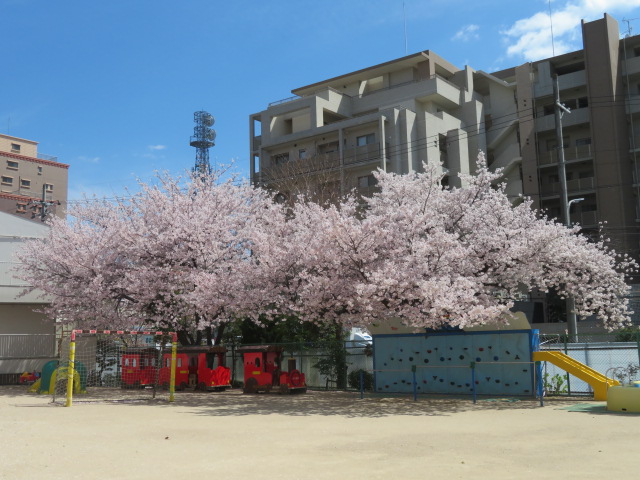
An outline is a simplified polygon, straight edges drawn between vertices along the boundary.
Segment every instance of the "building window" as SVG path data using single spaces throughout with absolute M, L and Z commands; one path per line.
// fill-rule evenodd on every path
M 37 169 L 37 171 L 38 175 L 42 175 L 43 169 L 43 167 L 42 166 L 38 166 Z
M 53 184 L 46 184 L 45 182 L 44 187 L 46 192 L 53 192 Z
M 289 161 L 289 153 L 282 153 L 280 154 L 274 155 L 272 158 L 272 163 L 275 165 L 280 165 L 285 163 Z
M 1 176 L 1 184 L 3 185 L 12 186 L 13 184 L 13 178 L 8 176 Z
M 367 135 L 359 136 L 356 138 L 357 146 L 362 146 L 369 145 L 375 143 L 375 135 L 376 134 L 372 133 Z
M 11 152 L 14 153 L 20 153 L 21 148 L 21 144 L 11 143 Z
M 16 161 L 7 160 L 7 169 L 16 170 L 18 169 L 19 165 L 20 164 Z
M 552 115 L 555 113 L 555 104 L 548 104 L 543 107 L 543 116 Z
M 24 189 L 30 189 L 31 185 L 31 180 L 25 179 L 21 179 L 20 182 L 20 187 Z
M 587 108 L 588 106 L 588 97 L 581 97 L 577 99 L 577 108 Z
M 307 154 L 306 149 L 300 149 L 298 153 L 298 155 L 299 159 L 303 159 L 307 158 Z
M 591 138 L 587 137 L 588 138 L 582 138 L 576 139 L 575 145 L 578 146 L 583 146 L 590 145 L 591 143 Z
M 377 180 L 373 174 L 369 174 L 371 175 L 362 176 L 358 177 L 358 186 L 361 187 L 367 187 L 374 186 L 377 184 Z
M 23 202 L 18 202 L 16 206 L 16 213 L 26 213 L 27 209 L 26 211 L 27 204 Z

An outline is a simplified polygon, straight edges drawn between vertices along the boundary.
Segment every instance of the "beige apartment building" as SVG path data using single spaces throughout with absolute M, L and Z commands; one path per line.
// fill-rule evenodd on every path
M 583 199 L 571 204 L 570 220 L 581 225 L 586 234 L 597 233 L 600 224 L 616 250 L 640 257 L 640 178 L 637 159 L 640 152 L 640 36 L 620 38 L 619 25 L 606 13 L 602 19 L 582 23 L 583 49 L 492 73 L 457 67 L 428 50 L 295 89 L 291 98 L 271 103 L 266 110 L 250 116 L 250 173 L 252 183 L 269 187 L 284 199 L 303 191 L 345 191 L 355 188 L 366 195 L 376 188 L 372 172 L 379 168 L 400 174 L 420 170 L 423 163 L 440 165 L 450 186 L 460 185 L 455 173 L 473 171 L 478 150 L 486 152 L 490 169 L 503 168 L 508 193 L 516 202 L 520 193 L 533 198 L 536 207 L 546 210 L 549 215 L 562 219 L 558 158 L 554 86 L 557 79 L 560 101 L 568 112 L 562 114 L 562 147 L 565 159 L 568 200 Z M 539 297 L 532 317 L 549 319 L 550 315 L 546 299 Z
M 20 216 L 24 218 L 37 220 L 43 218 L 43 203 L 46 203 L 47 213 L 63 216 L 66 209 L 68 182 L 68 171 L 69 165 L 58 162 L 56 157 L 38 153 L 38 142 L 22 139 L 0 133 L 0 211 Z

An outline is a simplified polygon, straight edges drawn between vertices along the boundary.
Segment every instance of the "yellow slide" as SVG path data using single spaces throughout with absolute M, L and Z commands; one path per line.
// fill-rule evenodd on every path
M 607 389 L 610 387 L 620 385 L 618 381 L 607 377 L 597 371 L 559 351 L 539 351 L 533 353 L 533 361 L 548 361 L 589 384 L 592 388 L 594 392 L 594 400 L 607 400 Z

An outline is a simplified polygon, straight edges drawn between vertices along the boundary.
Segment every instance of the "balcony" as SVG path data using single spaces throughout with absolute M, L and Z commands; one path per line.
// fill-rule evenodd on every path
M 344 150 L 344 166 L 372 162 L 379 162 L 381 154 L 380 149 L 380 143 L 377 142 Z
M 590 122 L 589 108 L 578 108 L 570 111 L 572 113 L 563 115 L 562 120 L 562 124 L 564 128 L 582 124 Z M 555 117 L 554 113 L 549 115 L 546 115 L 536 118 L 536 130 L 539 132 L 553 130 L 555 129 Z
M 565 162 L 570 162 L 587 160 L 593 158 L 593 152 L 590 144 L 564 149 L 564 154 Z M 538 154 L 538 165 L 541 166 L 556 165 L 558 162 L 558 151 L 556 150 L 542 153 Z
M 626 64 L 626 70 L 625 74 L 630 75 L 637 74 L 635 73 L 640 73 L 640 57 L 632 57 L 627 59 Z
M 588 212 L 572 212 L 570 216 L 570 220 L 572 224 L 578 224 L 583 227 L 596 227 L 598 223 L 596 211 L 592 211 Z
M 637 95 L 631 94 L 628 102 L 626 102 L 626 113 L 634 115 L 640 112 L 640 95 Z
M 567 192 L 570 194 L 577 194 L 585 192 L 592 192 L 595 188 L 595 177 L 587 177 L 589 178 L 584 178 L 567 181 Z M 542 196 L 554 196 L 559 195 L 561 191 L 560 186 L 560 182 L 552 182 L 541 185 L 540 192 Z
M 394 102 L 399 102 L 408 99 L 415 99 L 419 101 L 432 101 L 447 108 L 455 108 L 460 106 L 460 87 L 439 75 L 434 74 L 430 78 L 408 82 L 372 91 L 354 98 L 354 111 L 367 111 L 381 106 L 394 105 Z

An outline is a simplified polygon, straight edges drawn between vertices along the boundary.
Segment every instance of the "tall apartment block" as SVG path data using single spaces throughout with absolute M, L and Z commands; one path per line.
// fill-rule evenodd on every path
M 508 193 L 516 202 L 521 193 L 532 198 L 536 207 L 562 220 L 561 192 L 558 162 L 561 147 L 565 158 L 568 199 L 584 199 L 571 203 L 570 221 L 581 225 L 587 235 L 602 229 L 616 250 L 639 257 L 640 247 L 640 36 L 620 38 L 618 23 L 606 13 L 602 19 L 582 23 L 583 50 L 488 73 L 468 67 L 458 68 L 429 50 L 292 90 L 294 97 L 271 103 L 266 110 L 250 116 L 250 171 L 252 183 L 269 187 L 285 198 L 299 191 L 344 191 L 355 188 L 366 194 L 376 187 L 372 172 L 379 168 L 399 174 L 420 170 L 423 163 L 440 165 L 446 175 L 444 182 L 456 187 L 460 182 L 453 174 L 474 171 L 478 150 L 486 152 L 490 169 L 502 168 Z M 556 131 L 554 84 L 556 80 L 563 109 L 561 143 Z
M 37 148 L 38 142 L 0 134 L 0 211 L 21 216 L 30 219 L 43 219 L 43 207 L 49 212 L 62 217 L 66 209 L 68 182 L 68 164 L 58 162 L 56 157 L 39 154 Z

